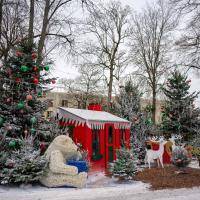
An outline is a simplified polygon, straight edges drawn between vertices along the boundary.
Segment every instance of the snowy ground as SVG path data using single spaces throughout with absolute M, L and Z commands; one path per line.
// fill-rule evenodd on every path
M 105 177 L 103 173 L 98 173 L 96 174 L 90 175 L 87 183 L 87 187 L 83 189 L 65 188 L 46 188 L 41 186 L 25 187 L 21 188 L 17 187 L 6 187 L 0 186 L 0 200 L 200 200 L 200 188 L 185 189 L 171 190 L 167 190 L 153 191 L 149 190 L 149 185 L 139 182 L 133 181 L 125 184 L 119 183 L 114 179 L 109 178 Z M 198 163 L 192 163 L 191 166 L 196 168 Z
M 120 186 L 99 188 L 72 189 L 66 188 L 52 188 L 50 189 L 42 187 L 35 187 L 26 189 L 14 188 L 0 188 L 0 200 L 200 200 L 200 188 L 187 189 L 171 190 L 150 191 L 143 183 L 138 182 L 128 185 L 124 184 Z

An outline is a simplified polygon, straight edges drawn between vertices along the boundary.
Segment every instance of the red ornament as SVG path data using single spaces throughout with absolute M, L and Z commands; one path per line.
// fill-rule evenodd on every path
M 32 94 L 31 96 L 30 94 L 26 96 L 26 100 L 28 100 L 29 101 L 33 99 Z
M 41 142 L 40 145 L 40 149 L 41 153 L 44 153 L 46 149 L 46 146 L 44 142 Z
M 37 55 L 34 51 L 31 56 L 33 58 L 31 59 L 36 59 L 37 57 Z
M 36 66 L 34 66 L 33 69 L 33 71 L 38 71 L 38 67 Z
M 55 84 L 56 82 L 56 80 L 54 78 L 52 81 L 52 84 Z
M 12 75 L 12 71 L 9 67 L 7 70 L 7 73 L 10 77 Z
M 34 77 L 33 82 L 36 86 L 39 82 L 40 81 L 36 78 L 35 79 Z
M 10 125 L 5 128 L 8 130 L 12 130 L 12 125 L 11 127 Z
M 12 102 L 11 101 L 11 98 L 7 98 L 6 101 L 8 103 Z
M 22 52 L 18 51 L 16 51 L 16 56 L 18 57 L 20 57 L 24 54 Z
M 18 83 L 22 82 L 21 81 L 21 79 L 20 78 L 16 78 L 15 82 L 16 81 Z
M 22 109 L 18 112 L 20 112 L 20 114 L 24 114 L 24 110 Z
M 15 163 L 11 161 L 12 162 L 10 162 L 6 165 L 10 168 L 13 168 Z

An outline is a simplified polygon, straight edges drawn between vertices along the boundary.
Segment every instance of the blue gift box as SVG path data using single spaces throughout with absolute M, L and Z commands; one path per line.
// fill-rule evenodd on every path
M 83 172 L 88 172 L 88 166 L 86 161 L 80 160 L 78 161 L 74 160 L 68 160 L 67 165 L 69 165 L 74 166 L 78 168 L 78 173 Z

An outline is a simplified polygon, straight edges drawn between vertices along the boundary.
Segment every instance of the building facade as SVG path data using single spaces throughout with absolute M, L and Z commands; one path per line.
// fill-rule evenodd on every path
M 51 104 L 50 106 L 44 114 L 45 118 L 50 118 L 57 109 L 59 107 L 65 107 L 74 108 L 85 109 L 85 108 L 82 104 L 81 99 L 82 97 L 77 94 L 67 93 L 68 92 L 52 91 L 54 92 L 49 92 L 44 99 L 50 99 L 52 103 Z M 161 108 L 164 103 L 164 101 L 157 100 L 156 117 L 156 121 L 158 124 L 161 120 Z M 98 102 L 103 105 L 106 101 L 105 97 L 100 97 L 96 96 L 89 99 L 88 100 L 88 104 L 93 103 L 94 99 L 98 99 Z M 151 99 L 141 99 L 141 105 L 142 109 L 151 104 Z

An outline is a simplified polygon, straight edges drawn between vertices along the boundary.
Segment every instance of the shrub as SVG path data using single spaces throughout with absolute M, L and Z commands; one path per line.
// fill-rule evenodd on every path
M 180 168 L 184 168 L 185 167 L 190 163 L 191 159 L 187 151 L 187 150 L 180 146 L 178 146 L 173 150 L 172 155 L 172 163 L 176 166 Z

